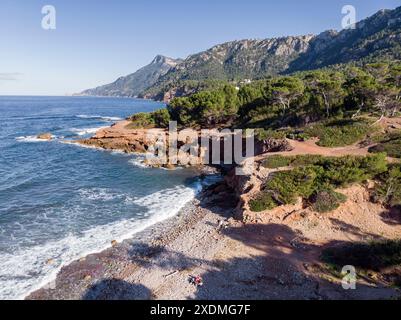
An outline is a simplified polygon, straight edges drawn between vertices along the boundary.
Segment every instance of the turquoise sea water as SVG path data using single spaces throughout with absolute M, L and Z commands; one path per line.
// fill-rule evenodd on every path
M 0 299 L 13 298 L 23 298 L 26 294 L 44 284 L 55 275 L 61 266 L 86 254 L 99 251 L 109 246 L 112 240 L 122 240 L 155 223 L 175 215 L 184 204 L 193 198 L 200 187 L 195 171 L 186 169 L 173 171 L 145 168 L 140 165 L 139 156 L 85 148 L 66 143 L 70 140 L 90 136 L 98 129 L 137 112 L 150 111 L 164 107 L 162 103 L 131 99 L 74 97 L 0 97 Z M 55 139 L 48 142 L 35 139 L 36 135 L 44 132 L 51 132 Z M 46 263 L 50 259 L 55 261 L 51 264 Z

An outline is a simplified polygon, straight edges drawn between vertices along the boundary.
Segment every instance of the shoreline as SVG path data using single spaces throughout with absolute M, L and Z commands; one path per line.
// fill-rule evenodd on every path
M 164 219 L 164 220 L 153 223 L 148 226 L 144 226 L 139 228 L 140 230 L 130 232 L 117 238 L 109 244 L 102 248 L 82 253 L 79 257 L 69 261 L 62 263 L 57 269 L 52 271 L 41 283 L 35 286 L 27 293 L 17 298 L 18 300 L 22 300 L 26 299 L 31 295 L 37 291 L 39 291 L 44 288 L 51 288 L 54 284 L 63 268 L 65 268 L 79 261 L 86 260 L 87 257 L 94 255 L 100 254 L 120 245 L 124 245 L 125 241 L 133 241 L 137 240 L 142 237 L 146 237 L 147 241 L 152 241 L 151 236 L 147 233 L 151 232 L 148 230 L 162 229 L 166 224 L 166 226 L 170 224 L 168 221 L 173 219 L 177 216 L 173 216 Z M 194 201 L 194 200 L 189 201 L 191 202 L 185 204 L 184 208 Z M 176 215 L 179 215 L 182 209 L 182 207 Z M 116 241 L 116 244 L 113 242 Z
M 340 278 L 321 260 L 322 251 L 326 248 L 351 242 L 364 242 L 374 239 L 401 239 L 401 231 L 398 226 L 387 222 L 382 216 L 386 209 L 380 204 L 371 202 L 367 186 L 355 185 L 341 190 L 347 197 L 347 201 L 337 209 L 323 215 L 303 206 L 301 197 L 295 205 L 284 205 L 262 213 L 251 212 L 246 204 L 254 192 L 259 189 L 263 180 L 274 171 L 259 166 L 251 176 L 244 179 L 227 174 L 222 182 L 203 189 L 174 216 L 149 227 L 126 240 L 98 253 L 88 255 L 61 268 L 54 282 L 27 295 L 24 299 L 41 300 L 45 299 L 126 300 L 169 300 L 198 299 L 202 300 L 293 299 L 297 300 L 310 299 L 314 300 L 351 299 L 392 299 L 400 297 L 400 291 L 386 281 L 386 276 L 376 272 L 371 278 L 358 278 L 358 290 L 344 291 Z M 137 145 L 129 145 L 132 133 L 124 127 L 124 122 L 120 122 L 107 129 L 98 131 L 94 139 L 104 139 L 108 143 L 97 145 L 103 149 L 129 151 Z M 198 288 L 188 282 L 189 276 L 203 276 L 204 286 Z M 236 220 L 240 208 L 244 221 Z M 330 148 L 324 151 L 335 151 L 339 150 Z
M 113 259 L 117 256 L 120 256 L 119 263 L 125 258 L 126 262 L 134 257 L 138 259 L 147 259 L 156 253 L 159 248 L 166 245 L 190 229 L 206 216 L 205 212 L 199 208 L 200 201 L 199 198 L 205 190 L 202 190 L 190 201 L 185 204 L 176 215 L 147 227 L 143 230 L 136 233 L 124 240 L 97 252 L 84 255 L 80 258 L 64 265 L 58 270 L 54 280 L 49 281 L 28 293 L 23 299 L 28 300 L 55 299 L 79 299 L 82 297 L 66 297 L 66 295 L 74 294 L 64 287 L 72 282 L 77 282 L 73 289 L 76 290 L 76 286 L 81 287 L 81 291 L 88 285 L 84 282 L 90 281 L 100 282 L 110 276 L 109 272 L 105 271 L 95 275 L 90 272 L 83 277 L 71 277 L 71 269 L 79 273 L 80 270 L 93 269 L 93 260 L 97 261 L 96 266 L 104 266 L 103 260 Z M 218 218 L 220 216 L 212 214 L 208 219 Z M 83 287 L 77 283 L 82 282 Z M 135 250 L 130 249 L 135 246 Z
M 25 299 L 34 300 L 82 299 L 87 300 L 181 300 L 191 299 L 204 300 L 226 300 L 271 299 L 275 300 L 392 299 L 400 297 L 400 291 L 374 278 L 358 278 L 357 290 L 342 290 L 341 278 L 336 278 L 319 260 L 323 249 L 343 241 L 366 241 L 374 233 L 379 239 L 381 231 L 389 238 L 401 238 L 401 232 L 397 226 L 386 225 L 377 215 L 381 207 L 371 204 L 361 208 L 366 195 L 362 187 L 351 187 L 344 191 L 350 196 L 349 209 L 342 207 L 324 217 L 310 211 L 305 211 L 300 203 L 271 210 L 269 216 L 260 217 L 260 222 L 244 223 L 233 218 L 234 204 L 227 205 L 227 191 L 216 191 L 223 189 L 221 184 L 204 190 L 199 196 L 185 205 L 176 216 L 159 223 L 137 234 L 132 238 L 101 252 L 89 255 L 62 268 L 55 282 L 28 295 Z M 197 288 L 187 280 L 194 275 L 201 275 L 205 285 Z M 354 217 L 355 207 L 360 209 L 360 217 Z M 350 225 L 348 229 L 340 229 L 340 225 Z

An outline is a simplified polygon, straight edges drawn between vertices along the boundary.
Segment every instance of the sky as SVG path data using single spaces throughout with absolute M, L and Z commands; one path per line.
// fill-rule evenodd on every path
M 341 10 L 344 5 L 354 5 L 358 21 L 384 8 L 392 9 L 401 5 L 401 0 L 279 0 L 138 0 L 0 0 L 0 95 L 62 95 L 80 92 L 85 89 L 112 82 L 121 76 L 129 74 L 149 63 L 158 53 L 175 58 L 184 58 L 191 54 L 206 50 L 214 45 L 228 41 L 250 38 L 260 39 L 292 35 L 317 34 L 328 29 L 341 29 L 342 14 Z M 46 30 L 42 28 L 42 7 L 51 4 L 56 10 L 56 29 Z

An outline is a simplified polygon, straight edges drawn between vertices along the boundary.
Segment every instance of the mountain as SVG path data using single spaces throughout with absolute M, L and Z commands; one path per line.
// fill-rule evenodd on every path
M 355 29 L 346 29 L 339 32 L 332 30 L 326 31 L 318 35 L 313 35 L 261 40 L 250 40 L 236 41 L 218 45 L 208 50 L 189 57 L 165 74 L 151 87 L 145 90 L 142 97 L 159 99 L 174 96 L 171 92 L 179 92 L 181 96 L 186 94 L 182 87 L 186 86 L 182 81 L 192 80 L 219 79 L 223 80 L 240 79 L 255 79 L 278 74 L 287 74 L 299 71 L 309 70 L 352 62 L 359 63 L 374 61 L 378 59 L 401 59 L 401 6 L 393 10 L 381 10 L 372 16 L 357 23 Z
M 115 96 L 134 97 L 146 89 L 152 86 L 162 76 L 166 74 L 169 70 L 177 65 L 182 60 L 169 58 L 158 54 L 150 64 L 129 75 L 119 78 L 113 83 L 86 90 L 78 95 L 99 96 Z
M 261 77 L 280 72 L 288 68 L 288 63 L 292 61 L 302 53 L 306 52 L 309 47 L 309 43 L 313 36 L 308 34 L 308 36 L 288 37 L 260 40 L 246 40 L 229 42 L 215 46 L 206 51 L 190 56 L 171 70 L 158 81 L 175 80 L 202 80 L 210 78 L 223 80 Z
M 215 46 L 210 49 L 190 56 L 184 60 L 179 61 L 162 57 L 157 58 L 149 65 L 129 76 L 119 79 L 115 83 L 94 89 L 85 91 L 84 94 L 131 96 L 137 95 L 141 97 L 162 100 L 168 100 L 177 95 L 184 95 L 192 92 L 203 85 L 197 84 L 207 80 L 233 80 L 256 79 L 278 74 L 287 74 L 298 71 L 309 70 L 340 64 L 351 63 L 361 63 L 383 59 L 401 59 L 401 6 L 393 10 L 381 10 L 372 16 L 356 24 L 356 28 L 339 31 L 329 30 L 318 35 L 292 36 L 261 40 L 245 40 L 229 42 Z
M 270 75 L 279 73 L 285 70 L 289 67 L 289 63 L 294 60 L 309 49 L 309 43 L 314 36 L 308 35 L 306 36 L 293 36 L 260 40 L 244 40 L 229 42 L 217 45 L 206 51 L 195 54 L 190 56 L 170 70 L 153 85 L 142 93 L 142 97 L 160 99 L 167 90 L 174 87 L 183 81 L 201 81 L 210 79 L 221 80 L 235 80 L 261 78 Z
M 365 62 L 374 61 L 378 59 L 401 59 L 401 6 L 393 10 L 381 10 L 372 16 L 357 23 L 355 29 L 346 29 L 339 32 L 331 30 L 322 33 L 311 40 L 309 44 L 309 49 L 291 63 L 287 73 L 295 71 L 315 69 L 325 67 L 336 64 L 343 64 L 353 62 Z

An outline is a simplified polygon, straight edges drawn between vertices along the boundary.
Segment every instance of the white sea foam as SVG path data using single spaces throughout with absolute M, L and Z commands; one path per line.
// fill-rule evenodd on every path
M 108 121 L 120 121 L 123 119 L 119 117 L 101 117 L 101 120 Z
M 20 142 L 30 142 L 28 143 L 37 142 L 46 142 L 50 141 L 46 139 L 41 139 L 36 136 L 19 136 L 21 137 L 16 137 L 15 139 Z M 52 134 L 52 139 L 56 139 L 57 137 L 53 135 Z
M 150 166 L 145 163 L 145 158 L 143 157 L 137 156 L 134 158 L 129 160 L 128 162 L 134 166 L 140 168 L 149 168 Z
M 22 299 L 31 292 L 40 288 L 54 280 L 61 267 L 83 256 L 101 251 L 111 246 L 111 240 L 123 241 L 130 238 L 135 234 L 157 223 L 174 216 L 188 202 L 192 200 L 201 187 L 200 183 L 191 187 L 179 186 L 175 188 L 163 190 L 141 198 L 133 199 L 126 198 L 127 201 L 131 201 L 137 205 L 143 206 L 146 212 L 145 219 L 134 218 L 96 227 L 78 234 L 70 234 L 61 240 L 55 241 L 10 253 L 0 253 L 0 299 Z M 105 197 L 101 189 L 96 196 L 87 192 L 83 191 L 83 195 L 90 198 Z M 51 258 L 52 264 L 47 263 Z
M 59 141 L 62 143 L 75 146 L 81 148 L 89 149 L 93 149 L 99 151 L 110 153 L 112 155 L 117 155 L 122 156 L 120 155 L 126 156 L 130 156 L 136 153 L 127 153 L 123 151 L 117 150 L 110 150 L 102 148 L 97 146 L 91 145 L 87 145 L 80 143 L 75 142 L 77 141 L 71 140 L 61 140 L 63 141 Z
M 128 162 L 132 165 L 139 168 L 149 168 L 152 166 L 145 163 L 145 158 L 142 154 L 142 156 L 137 156 L 134 158 L 129 160 Z M 173 168 L 160 167 L 159 169 L 169 171 L 181 170 L 185 168 L 183 167 L 177 166 Z
M 106 151 L 108 150 L 95 146 L 89 145 L 85 145 L 77 142 L 73 140 L 64 140 L 60 142 L 62 143 L 79 147 L 80 148 L 90 149 L 94 149 L 100 151 Z
M 108 128 L 107 126 L 103 126 L 101 127 L 83 128 L 71 128 L 70 131 L 78 135 L 78 136 L 82 136 L 90 134 L 94 134 L 95 133 L 99 130 L 103 129 Z
M 89 189 L 82 189 L 78 190 L 79 195 L 80 194 L 81 198 L 88 200 L 105 201 L 109 201 L 111 200 L 125 198 L 126 196 L 127 195 L 115 193 L 105 188 L 91 188 Z
M 79 115 L 75 116 L 78 118 L 85 119 L 96 119 L 106 121 L 119 121 L 123 119 L 119 117 L 107 116 L 93 115 L 89 115 L 81 114 L 83 115 Z

